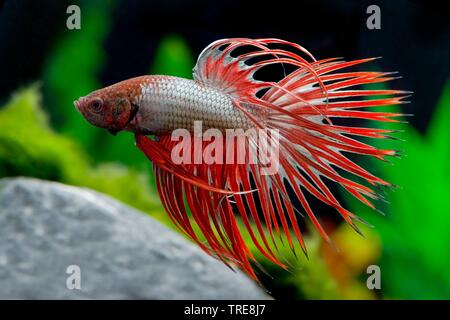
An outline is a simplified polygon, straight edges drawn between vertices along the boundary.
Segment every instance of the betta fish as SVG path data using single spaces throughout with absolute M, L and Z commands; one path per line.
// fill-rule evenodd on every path
M 332 185 L 338 186 L 369 207 L 376 209 L 374 202 L 383 198 L 374 189 L 380 186 L 393 186 L 357 163 L 352 154 L 362 155 L 384 160 L 391 156 L 398 156 L 398 151 L 380 149 L 370 145 L 366 138 L 388 139 L 394 130 L 361 126 L 365 121 L 396 122 L 404 114 L 375 110 L 376 107 L 406 103 L 407 91 L 384 89 L 360 89 L 361 85 L 385 82 L 394 79 L 393 73 L 369 71 L 352 71 L 347 69 L 377 59 L 371 58 L 348 61 L 338 58 L 316 60 L 313 55 L 300 45 L 279 39 L 259 39 L 234 38 L 215 41 L 202 51 L 193 70 L 193 80 L 164 75 L 147 75 L 129 79 L 95 91 L 74 102 L 76 109 L 93 125 L 115 134 L 122 130 L 134 132 L 136 145 L 152 163 L 158 193 L 168 215 L 177 227 L 209 254 L 219 259 L 231 268 L 238 267 L 257 281 L 254 265 L 260 265 L 249 247 L 250 240 L 264 257 L 284 268 L 288 268 L 279 251 L 279 241 L 293 249 L 297 244 L 307 255 L 307 250 L 299 223 L 302 218 L 308 219 L 326 241 L 331 241 L 311 203 L 312 197 L 331 207 L 352 227 L 359 232 L 356 221 L 364 221 L 343 206 L 338 200 Z M 184 138 L 183 145 L 198 147 L 189 149 L 180 148 L 180 139 L 174 139 L 174 132 L 181 129 L 188 133 L 195 132 L 195 123 L 202 123 L 201 131 L 215 130 L 208 143 L 198 140 L 198 133 Z M 276 144 L 276 170 L 264 173 L 267 163 L 260 162 L 258 155 L 267 153 Z M 278 79 L 264 79 L 263 69 L 278 67 L 281 75 Z M 230 139 L 225 132 L 239 129 L 245 132 Z M 215 161 L 197 161 L 208 152 Z M 244 161 L 224 161 L 233 160 L 246 153 Z M 177 154 L 192 161 L 178 161 Z M 244 134 L 253 129 L 259 134 Z

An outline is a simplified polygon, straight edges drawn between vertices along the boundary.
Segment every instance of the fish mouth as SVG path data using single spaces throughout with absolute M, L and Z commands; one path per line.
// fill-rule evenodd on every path
M 76 100 L 73 102 L 76 109 L 80 112 L 81 112 L 82 102 L 81 100 L 83 99 L 81 98 L 77 100 Z

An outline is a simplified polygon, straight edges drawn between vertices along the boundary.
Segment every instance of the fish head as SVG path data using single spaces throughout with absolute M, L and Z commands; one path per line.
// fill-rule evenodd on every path
M 135 104 L 132 103 L 132 93 L 131 91 L 116 85 L 98 90 L 91 93 L 74 101 L 74 106 L 88 122 L 97 127 L 104 128 L 114 135 L 125 128 L 133 119 L 136 115 L 138 108 Z

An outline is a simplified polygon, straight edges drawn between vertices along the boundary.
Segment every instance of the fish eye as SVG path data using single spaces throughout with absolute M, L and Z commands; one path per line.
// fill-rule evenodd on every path
M 91 103 L 91 108 L 93 112 L 97 112 L 97 113 L 102 111 L 103 107 L 103 101 L 99 98 L 95 98 Z

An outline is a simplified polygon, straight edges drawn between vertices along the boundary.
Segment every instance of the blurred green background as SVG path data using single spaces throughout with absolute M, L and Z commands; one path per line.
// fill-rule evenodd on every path
M 302 256 L 290 258 L 291 270 L 287 272 L 266 263 L 262 264 L 272 277 L 262 275 L 262 281 L 276 298 L 297 299 L 450 299 L 450 186 L 448 182 L 450 177 L 450 83 L 448 79 L 448 64 L 437 70 L 432 65 L 446 55 L 440 41 L 448 38 L 448 24 L 438 25 L 440 32 L 423 44 L 421 24 L 412 32 L 418 37 L 399 40 L 420 44 L 415 52 L 431 57 L 429 69 L 416 63 L 389 38 L 390 22 L 395 21 L 406 29 L 408 13 L 416 19 L 421 3 L 403 2 L 405 11 L 380 1 L 380 7 L 391 9 L 385 21 L 388 30 L 375 35 L 369 34 L 364 25 L 364 4 L 349 1 L 347 6 L 334 5 L 329 1 L 319 1 L 323 7 L 330 6 L 333 17 L 352 18 L 335 29 L 333 23 L 311 30 L 305 20 L 297 26 L 286 12 L 278 14 L 275 22 L 251 20 L 242 25 L 234 25 L 224 18 L 231 12 L 245 12 L 251 10 L 238 1 L 213 6 L 203 1 L 169 1 L 170 6 L 157 1 L 75 1 L 82 9 L 82 30 L 68 30 L 65 26 L 67 2 L 57 3 L 46 1 L 36 9 L 31 1 L 6 2 L 3 8 L 0 23 L 1 68 L 0 107 L 0 177 L 31 176 L 99 190 L 148 213 L 168 226 L 173 227 L 163 210 L 154 187 L 149 163 L 135 147 L 132 134 L 122 133 L 114 137 L 104 131 L 91 126 L 74 110 L 72 101 L 93 90 L 130 77 L 147 73 L 176 75 L 189 78 L 197 55 L 209 42 L 224 37 L 237 36 L 260 37 L 269 36 L 285 38 L 301 43 L 320 58 L 344 54 L 348 58 L 386 54 L 386 59 L 370 67 L 378 69 L 398 68 L 407 80 L 387 85 L 416 91 L 410 108 L 402 111 L 415 113 L 410 124 L 396 124 L 388 126 L 403 131 L 395 136 L 405 141 L 376 141 L 377 146 L 403 150 L 403 159 L 393 159 L 391 164 L 361 159 L 370 170 L 401 187 L 385 194 L 389 202 L 379 204 L 385 216 L 367 209 L 342 193 L 342 198 L 352 210 L 375 227 L 361 227 L 366 237 L 361 237 L 346 225 L 332 219 L 328 223 L 338 251 L 323 243 L 315 233 L 308 233 L 309 261 Z M 381 267 L 381 290 L 369 290 L 366 285 L 367 267 L 373 263 Z M 318 10 L 317 4 L 306 0 L 296 6 Z M 27 28 L 34 22 L 41 26 L 33 31 Z M 331 13 L 319 11 L 326 16 Z

